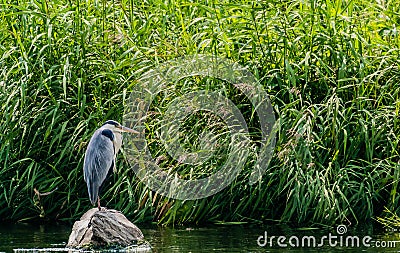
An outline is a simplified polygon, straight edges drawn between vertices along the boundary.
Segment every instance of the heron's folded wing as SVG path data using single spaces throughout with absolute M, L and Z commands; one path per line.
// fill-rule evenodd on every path
M 112 141 L 108 138 L 102 135 L 100 132 L 96 131 L 89 143 L 85 156 L 84 165 L 84 178 L 87 184 L 89 193 L 91 200 L 95 201 L 98 195 L 98 191 L 101 185 L 105 179 L 107 175 L 109 170 L 112 166 L 114 159 L 114 149 Z

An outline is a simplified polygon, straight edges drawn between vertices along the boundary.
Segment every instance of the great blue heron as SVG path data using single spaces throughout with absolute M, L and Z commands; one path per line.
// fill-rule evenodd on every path
M 91 138 L 86 151 L 84 161 L 84 179 L 87 185 L 90 200 L 93 206 L 97 202 L 99 210 L 101 210 L 100 202 L 99 191 L 111 168 L 116 172 L 116 164 L 115 162 L 116 156 L 122 144 L 122 132 L 139 133 L 139 132 L 123 126 L 119 123 L 112 120 L 107 120 L 100 128 L 96 130 Z

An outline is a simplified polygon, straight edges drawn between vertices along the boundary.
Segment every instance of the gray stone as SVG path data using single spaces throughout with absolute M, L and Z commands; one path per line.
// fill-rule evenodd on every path
M 97 208 L 92 208 L 83 215 L 80 220 L 74 223 L 68 242 L 67 247 L 73 248 L 119 246 L 125 247 L 139 243 L 145 239 L 140 229 L 128 220 L 121 212 L 111 209 L 107 209 L 103 208 L 100 212 Z

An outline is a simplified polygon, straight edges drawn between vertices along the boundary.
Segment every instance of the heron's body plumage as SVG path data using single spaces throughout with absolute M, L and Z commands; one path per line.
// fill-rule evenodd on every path
M 90 141 L 87 149 L 85 154 L 84 167 L 84 178 L 87 184 L 88 191 L 90 200 L 92 204 L 95 204 L 97 200 L 100 188 L 106 178 L 109 170 L 113 166 L 115 158 L 114 144 L 109 138 L 101 133 L 103 129 L 100 128 L 95 132 Z
M 122 144 L 122 136 L 121 132 L 128 132 L 137 133 L 136 131 L 122 126 L 117 122 L 109 120 L 102 127 L 95 131 L 89 142 L 85 155 L 83 168 L 84 170 L 84 179 L 87 185 L 90 202 L 94 205 L 98 200 L 98 206 L 100 210 L 100 203 L 99 192 L 111 168 L 116 173 L 116 156 Z

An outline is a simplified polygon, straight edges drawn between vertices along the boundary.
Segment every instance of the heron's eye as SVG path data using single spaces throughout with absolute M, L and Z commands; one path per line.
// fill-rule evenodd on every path
M 103 129 L 105 130 L 101 130 L 103 131 L 101 132 L 103 136 L 105 136 L 111 140 L 112 142 L 114 139 L 114 135 L 112 131 L 108 129 Z

